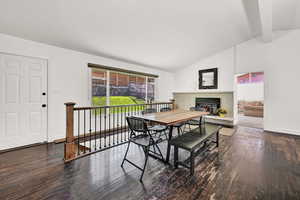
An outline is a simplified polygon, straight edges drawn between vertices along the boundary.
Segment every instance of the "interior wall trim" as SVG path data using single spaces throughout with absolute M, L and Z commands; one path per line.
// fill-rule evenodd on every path
M 144 76 L 155 78 L 158 78 L 159 76 L 155 74 L 153 74 L 141 72 L 130 70 L 120 68 L 116 67 L 107 66 L 98 64 L 88 63 L 88 67 L 93 68 L 95 68 L 100 69 L 113 71 L 126 73 L 139 75 Z

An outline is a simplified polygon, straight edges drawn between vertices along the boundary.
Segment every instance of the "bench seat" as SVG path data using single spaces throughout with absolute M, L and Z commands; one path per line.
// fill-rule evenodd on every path
M 220 127 L 220 126 L 212 124 L 205 123 L 199 129 L 199 127 L 188 132 L 180 136 L 175 138 L 170 141 L 170 144 L 186 150 L 191 151 L 200 147 L 201 143 L 209 138 L 217 132 L 219 131 Z
M 174 165 L 176 169 L 179 165 L 181 165 L 190 169 L 191 176 L 194 172 L 194 160 L 196 155 L 202 152 L 208 151 L 209 148 L 211 143 L 215 143 L 217 148 L 218 147 L 219 139 L 219 131 L 222 127 L 214 124 L 205 123 L 201 125 L 201 126 L 173 139 L 170 141 L 170 145 L 174 146 Z M 190 165 L 188 165 L 185 163 L 178 161 L 178 149 L 180 148 L 189 151 L 191 154 L 189 159 Z M 216 135 L 216 140 L 212 142 L 211 138 Z

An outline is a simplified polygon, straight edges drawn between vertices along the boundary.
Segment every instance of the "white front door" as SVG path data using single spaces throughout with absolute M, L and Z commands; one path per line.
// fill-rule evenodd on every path
M 4 54 L 0 54 L 0 150 L 12 148 L 47 141 L 47 60 Z

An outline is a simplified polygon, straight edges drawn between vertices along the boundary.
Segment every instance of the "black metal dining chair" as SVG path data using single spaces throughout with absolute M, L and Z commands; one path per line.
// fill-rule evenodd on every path
M 146 109 L 142 111 L 142 115 L 143 114 L 156 113 L 158 111 L 154 108 L 146 108 Z
M 150 131 L 155 132 L 163 132 L 167 140 L 166 132 L 168 128 L 169 127 L 162 125 L 156 124 L 154 125 L 149 125 L 148 128 Z M 146 109 L 142 111 L 143 116 L 145 114 L 156 113 L 157 111 L 157 109 L 153 108 L 146 108 Z M 161 110 L 163 109 L 160 109 L 160 112 L 162 112 Z
M 189 120 L 186 122 L 186 125 L 188 125 L 191 132 L 191 126 L 199 126 L 199 124 L 203 124 L 204 122 L 204 116 L 201 116 L 199 119 L 197 118 Z M 190 107 L 190 111 L 204 111 L 202 108 L 198 107 Z
M 169 107 L 163 107 L 165 108 L 161 108 L 160 111 L 161 112 L 167 112 L 173 110 Z
M 129 127 L 130 133 L 130 137 L 129 139 L 127 148 L 121 165 L 122 169 L 125 161 L 126 161 L 135 167 L 142 171 L 140 178 L 141 183 L 144 174 L 148 159 L 149 155 L 152 155 L 163 160 L 164 160 L 163 156 L 160 149 L 158 145 L 158 143 L 162 142 L 163 140 L 161 136 L 161 132 L 157 132 L 149 129 L 145 120 L 135 117 L 127 117 L 126 119 Z M 143 167 L 141 167 L 129 160 L 127 158 L 128 153 L 130 146 L 131 142 L 143 148 L 143 150 L 145 155 L 145 159 Z M 152 146 L 153 150 L 150 149 Z
M 183 121 L 182 123 L 178 123 L 173 125 L 173 127 L 177 129 L 178 136 L 179 135 L 183 134 L 183 132 L 184 132 L 182 128 L 185 124 Z M 171 108 L 169 107 L 164 107 L 166 108 L 162 108 L 161 107 L 160 112 L 166 112 L 171 111 Z

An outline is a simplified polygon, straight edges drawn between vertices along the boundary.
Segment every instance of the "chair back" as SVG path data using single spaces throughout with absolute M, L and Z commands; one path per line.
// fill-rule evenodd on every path
M 190 107 L 189 110 L 192 111 L 196 111 L 196 107 Z
M 155 108 L 146 108 L 146 109 L 142 111 L 142 114 L 154 113 L 157 112 Z
M 129 128 L 132 132 L 145 133 L 146 133 L 148 129 L 145 120 L 144 120 L 140 118 L 129 116 L 131 117 L 126 117 L 126 118 Z
M 161 107 L 160 112 L 164 112 L 171 111 L 171 108 L 169 107 L 164 107 L 166 108 L 162 108 Z
M 205 108 L 197 107 L 190 107 L 190 111 L 206 111 Z

